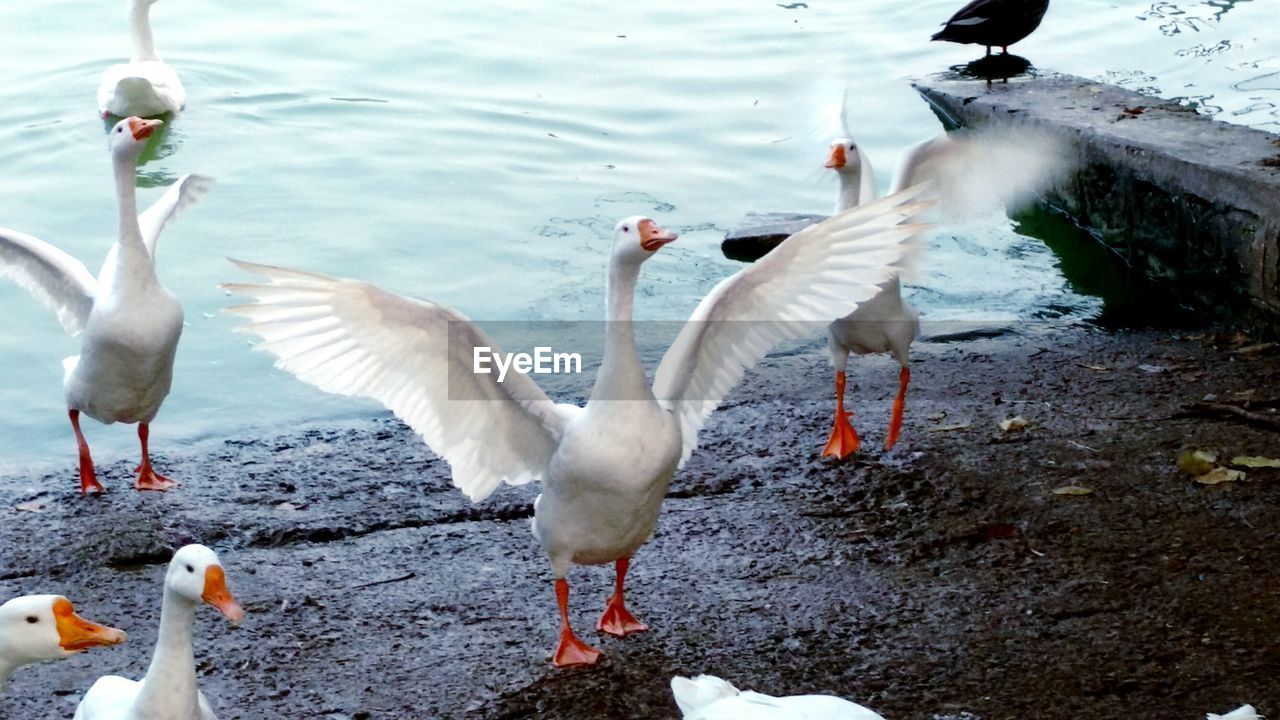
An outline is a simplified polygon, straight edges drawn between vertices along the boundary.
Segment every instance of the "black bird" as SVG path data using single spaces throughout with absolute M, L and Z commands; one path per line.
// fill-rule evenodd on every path
M 1049 0 L 974 0 L 960 10 L 945 23 L 945 28 L 931 37 L 934 42 L 940 40 L 966 44 L 986 45 L 988 57 L 993 46 L 1000 46 L 1005 53 L 1008 46 L 1023 39 L 1038 27 L 1049 5 Z

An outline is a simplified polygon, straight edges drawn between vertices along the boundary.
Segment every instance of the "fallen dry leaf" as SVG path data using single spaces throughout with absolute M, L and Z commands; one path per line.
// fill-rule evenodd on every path
M 1184 450 L 1178 457 L 1178 470 L 1194 477 L 1203 475 L 1213 470 L 1217 457 L 1215 453 L 1203 450 Z
M 1276 343 L 1272 342 L 1267 342 L 1238 348 L 1233 352 L 1238 355 L 1250 355 L 1266 351 L 1276 346 Z
M 1076 496 L 1091 495 L 1094 491 L 1089 488 L 1081 486 L 1070 485 L 1056 488 L 1051 491 L 1054 495 Z
M 1152 374 L 1158 374 L 1166 372 L 1173 368 L 1170 367 L 1150 364 L 1139 364 L 1138 369 L 1144 372 Z
M 968 422 L 954 424 L 943 426 L 937 426 L 929 429 L 930 432 L 943 432 L 956 431 L 968 429 L 972 424 Z
M 26 512 L 41 512 L 48 508 L 49 505 L 47 501 L 39 500 L 34 500 L 22 503 L 15 506 L 15 510 Z
M 1269 458 L 1260 456 L 1237 456 L 1232 459 L 1230 464 L 1238 467 L 1259 468 L 1280 468 L 1280 459 Z
M 1006 433 L 1020 431 L 1026 429 L 1029 424 L 1028 420 L 1024 417 L 1020 415 L 1014 417 L 1005 419 L 999 423 L 1000 430 Z
M 1099 372 L 1111 372 L 1114 368 L 1100 365 L 1095 365 L 1084 363 L 1077 363 L 1078 366 L 1082 368 Z
M 1227 482 L 1234 482 L 1244 480 L 1246 476 L 1244 472 L 1221 467 L 1216 467 L 1208 472 L 1195 478 L 1197 482 L 1207 485 L 1214 485 Z

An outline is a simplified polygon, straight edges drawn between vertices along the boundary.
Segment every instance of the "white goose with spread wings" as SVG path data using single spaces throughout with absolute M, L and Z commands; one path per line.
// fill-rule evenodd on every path
M 161 121 L 131 117 L 117 122 L 110 134 L 119 211 L 119 234 L 96 279 L 80 261 L 51 245 L 26 234 L 0 227 L 0 275 L 9 277 L 56 312 L 64 329 L 73 336 L 83 334 L 80 354 L 64 359 L 64 392 L 79 448 L 81 492 L 103 491 L 78 422 L 81 411 L 104 423 L 137 423 L 142 455 L 135 484 L 136 489 L 164 490 L 175 484 L 152 470 L 148 448 L 149 425 L 169 391 L 177 342 L 182 331 L 183 311 L 175 297 L 159 283 L 154 261 L 157 239 L 169 220 L 204 194 L 212 179 L 196 175 L 183 176 L 140 216 L 136 214 L 135 176 L 139 154 Z
M 787 239 L 767 257 L 721 282 L 705 297 L 662 360 L 650 388 L 633 336 L 632 309 L 641 264 L 676 237 L 642 216 L 618 222 L 608 270 L 605 354 L 589 399 L 584 408 L 554 404 L 527 375 L 510 374 L 504 383 L 473 370 L 473 348 L 493 345 L 474 324 L 455 311 L 428 301 L 401 297 L 368 284 L 240 261 L 238 266 L 268 278 L 267 284 L 226 284 L 228 291 L 253 297 L 256 302 L 228 309 L 251 320 L 239 329 L 263 338 L 258 348 L 277 355 L 277 366 L 330 393 L 376 398 L 407 423 L 451 464 L 453 483 L 475 502 L 503 484 L 542 480 L 542 492 L 535 503 L 534 532 L 551 561 L 562 627 L 554 662 L 558 666 L 595 663 L 600 653 L 578 639 L 569 625 L 567 572 L 572 564 L 616 563 L 618 581 L 597 629 L 620 636 L 645 629 L 624 607 L 622 592 L 629 558 L 652 535 L 670 477 L 695 448 L 702 423 L 746 372 L 778 342 L 806 335 L 818 322 L 829 322 L 875 295 L 895 274 L 923 226 L 910 222 L 923 207 L 911 190 L 817 224 Z
M 956 220 L 1023 205 L 1057 178 L 1065 166 L 1062 145 L 1050 135 L 1031 127 L 993 123 L 983 130 L 943 134 L 908 147 L 901 155 L 890 186 L 890 194 L 928 182 L 930 196 L 944 220 Z M 857 450 L 861 444 L 844 407 L 845 371 L 849 354 L 889 353 L 900 363 L 899 384 L 884 445 L 886 451 L 896 444 L 902 428 L 906 392 L 910 380 L 909 349 L 919 333 L 919 312 L 902 298 L 899 279 L 895 277 L 882 292 L 830 326 L 829 342 L 835 374 L 836 411 L 834 425 L 823 455 L 843 459 Z M 846 136 L 832 141 L 826 164 L 839 177 L 839 193 L 835 209 L 838 213 L 876 200 L 874 171 L 864 151 L 850 136 L 847 118 L 841 117 Z
M 837 404 L 833 429 L 822 455 L 843 459 L 860 449 L 860 440 L 850 421 L 844 406 L 847 361 L 850 353 L 862 354 L 888 352 L 900 363 L 899 391 L 894 403 L 884 448 L 891 449 L 896 443 L 901 430 L 906 392 L 910 377 L 909 348 L 919 332 L 919 312 L 902 299 L 899 279 L 895 276 L 877 295 L 829 326 L 829 345 L 835 372 L 835 391 Z M 851 138 L 837 138 L 832 143 L 826 167 L 835 170 L 839 178 L 840 190 L 835 210 L 839 213 L 876 199 L 874 170 L 866 154 Z M 921 169 L 951 141 L 945 135 L 910 147 L 902 158 L 894 178 L 891 192 L 897 192 L 927 179 Z

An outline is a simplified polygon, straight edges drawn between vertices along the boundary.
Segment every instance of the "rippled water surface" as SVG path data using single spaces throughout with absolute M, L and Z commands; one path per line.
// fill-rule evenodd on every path
M 647 265 L 638 310 L 645 318 L 682 319 L 713 283 L 738 267 L 717 252 L 722 234 L 747 210 L 826 211 L 833 202 L 834 178 L 820 167 L 827 139 L 818 116 L 849 85 L 858 137 L 880 169 L 891 167 L 898 148 L 939 132 L 937 121 L 902 78 L 940 71 L 974 58 L 982 49 L 925 41 L 959 1 L 740 3 L 675 0 L 436 3 L 396 0 L 370 5 L 320 0 L 232 3 L 209 0 L 161 0 L 151 13 L 158 49 L 185 79 L 190 108 L 174 121 L 140 171 L 142 204 L 183 172 L 217 176 L 213 192 L 165 232 L 159 253 L 161 278 L 183 299 L 187 318 L 172 392 L 153 428 L 156 449 L 295 423 L 373 414 L 375 406 L 323 395 L 274 371 L 218 311 L 230 301 L 216 283 L 243 279 L 223 258 L 241 257 L 376 281 L 388 288 L 445 302 L 474 317 L 490 319 L 598 319 L 609 231 L 617 218 L 643 212 L 682 232 L 682 240 Z M 128 54 L 125 3 L 81 0 L 0 3 L 0 223 L 55 243 L 96 269 L 114 237 L 115 204 L 103 124 L 94 114 L 94 96 L 101 70 Z M 1228 121 L 1280 131 L 1280 3 L 1264 0 L 1150 3 L 1055 0 L 1040 31 L 1014 48 L 1042 69 L 1069 72 L 1175 98 Z M 911 297 L 933 317 L 1008 321 L 1096 314 L 1102 302 L 1074 291 L 1045 243 L 991 223 L 939 235 Z M 9 283 L 0 283 L 0 465 L 74 466 L 74 448 L 61 393 L 61 358 L 78 350 L 47 311 Z M 90 424 L 85 428 L 100 463 L 136 453 L 133 429 Z

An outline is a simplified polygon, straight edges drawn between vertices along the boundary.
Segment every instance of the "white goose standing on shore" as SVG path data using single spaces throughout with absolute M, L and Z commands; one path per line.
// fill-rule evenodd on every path
M 205 193 L 212 179 L 196 175 L 183 176 L 140 216 L 136 211 L 135 175 L 139 156 L 161 121 L 130 117 L 115 124 L 108 138 L 113 160 L 119 215 L 119 238 L 109 251 L 96 280 L 82 263 L 54 246 L 23 233 L 0 227 L 0 275 L 9 277 L 56 312 L 64 329 L 73 336 L 83 333 L 80 355 L 64 359 L 64 392 L 79 451 L 81 492 L 104 492 L 78 421 L 81 411 L 102 423 L 137 423 L 142 455 L 134 488 L 142 490 L 165 490 L 177 484 L 153 471 L 148 448 L 149 426 L 170 389 L 175 351 L 182 330 L 183 312 L 178 300 L 159 283 L 154 256 L 159 235 L 169 221 Z
M 895 276 L 877 295 L 829 326 L 829 345 L 835 372 L 836 409 L 833 429 L 822 455 L 843 459 L 860 449 L 860 440 L 844 407 L 847 361 L 850 353 L 864 354 L 890 352 L 900 365 L 899 391 L 894 403 L 884 446 L 887 451 L 896 444 L 901 430 L 907 387 L 910 379 L 909 348 L 919 333 L 919 312 L 902 299 L 899 278 Z M 876 200 L 874 170 L 864 151 L 851 138 L 836 138 L 832 143 L 826 165 L 837 173 L 840 186 L 835 212 L 839 213 Z M 944 135 L 913 146 L 903 155 L 890 193 L 898 192 L 925 179 L 919 170 L 928 159 L 943 151 L 950 140 Z
M 152 117 L 181 110 L 186 102 L 186 91 L 175 70 L 163 61 L 155 50 L 149 16 L 150 8 L 157 0 L 129 0 L 129 24 L 132 49 L 129 62 L 111 66 L 104 73 L 97 96 L 99 111 L 104 118 L 129 116 Z
M 214 607 L 234 625 L 243 619 L 243 610 L 228 588 L 224 569 L 216 553 L 204 545 L 188 545 L 175 552 L 166 572 L 158 638 L 151 663 L 145 676 L 140 682 L 113 675 L 102 676 L 91 686 L 77 707 L 73 720 L 217 720 L 211 707 L 199 689 L 196 675 L 192 631 L 196 611 L 202 603 Z
M 938 214 L 946 221 L 971 219 L 998 211 L 1002 213 L 1025 203 L 1053 182 L 1066 166 L 1063 146 L 1050 135 L 1031 127 L 993 123 L 982 130 L 944 134 L 908 147 L 900 157 L 890 187 L 890 194 L 929 183 L 928 196 L 935 201 Z M 830 326 L 829 342 L 835 374 L 836 409 L 834 427 L 822 455 L 843 459 L 859 449 L 860 441 L 844 408 L 845 371 L 849 354 L 890 353 L 900 364 L 899 384 L 884 445 L 886 451 L 895 445 L 901 433 L 907 388 L 910 380 L 909 348 L 919 334 L 919 312 L 902 298 L 899 278 L 895 277 L 879 294 Z M 851 137 L 844 117 L 846 136 L 832 141 L 826 164 L 840 178 L 836 213 L 876 200 L 875 173 L 865 153 Z
M 13 672 L 23 665 L 66 658 L 90 648 L 114 645 L 125 642 L 127 638 L 123 631 L 91 622 L 77 615 L 71 602 L 61 595 L 29 595 L 12 599 L 0 606 L 0 691 Z
M 561 623 L 560 639 L 552 660 L 558 666 L 594 664 L 601 654 L 576 637 L 569 623 L 567 574 L 571 565 L 616 563 L 616 586 L 596 629 L 619 637 L 646 629 L 624 607 L 623 586 L 630 557 L 653 533 L 670 478 L 695 449 L 699 428 L 727 393 L 778 341 L 804 336 L 815 322 L 829 322 L 870 298 L 895 276 L 923 226 L 910 222 L 925 205 L 914 202 L 918 191 L 909 191 L 819 223 L 786 239 L 767 257 L 722 281 L 703 299 L 662 360 L 651 388 L 633 336 L 632 308 L 641 265 L 676 237 L 642 216 L 618 222 L 608 268 L 605 347 L 602 363 L 586 407 L 556 404 L 525 374 L 512 374 L 502 382 L 473 368 L 474 348 L 494 346 L 475 325 L 454 310 L 431 302 L 398 296 L 368 284 L 240 261 L 239 267 L 267 277 L 268 284 L 225 284 L 231 292 L 253 297 L 257 302 L 228 309 L 251 320 L 239 329 L 262 337 L 258 348 L 277 355 L 277 366 L 328 392 L 374 398 L 393 411 L 451 464 L 453 483 L 475 502 L 485 498 L 500 485 L 542 480 L 532 529 L 551 562 Z

